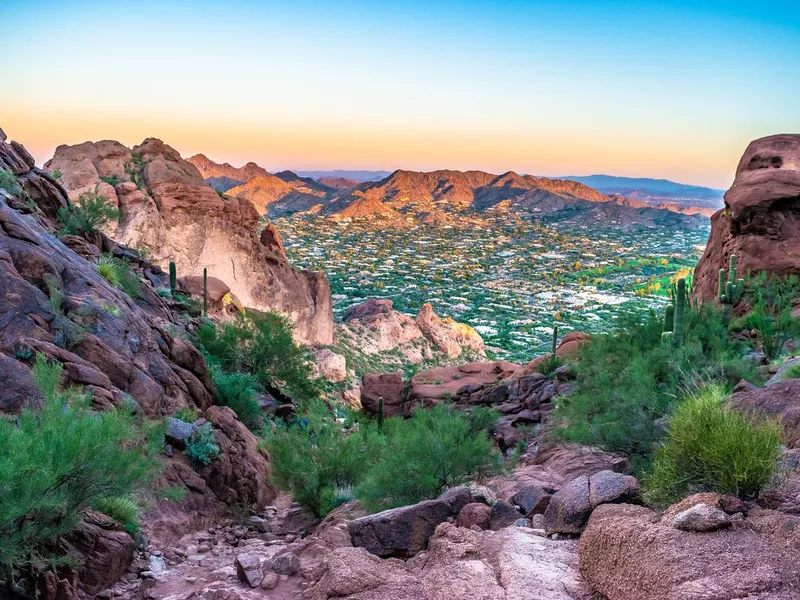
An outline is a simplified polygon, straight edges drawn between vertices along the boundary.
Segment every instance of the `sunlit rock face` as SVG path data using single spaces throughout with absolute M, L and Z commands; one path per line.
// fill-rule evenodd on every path
M 273 227 L 266 236 L 257 236 L 259 213 L 251 202 L 244 198 L 220 195 L 206 183 L 197 167 L 182 158 L 176 150 L 156 139 L 149 138 L 131 150 L 113 140 L 58 147 L 54 156 L 45 166 L 51 172 L 60 171 L 62 183 L 73 199 L 88 191 L 96 191 L 116 203 L 120 211 L 119 223 L 106 232 L 117 241 L 133 247 L 143 247 L 149 250 L 155 262 L 165 268 L 170 261 L 176 262 L 179 276 L 199 276 L 207 267 L 209 275 L 225 282 L 243 305 L 261 310 L 274 310 L 287 315 L 294 325 L 298 342 L 326 345 L 332 343 L 333 327 L 329 282 L 322 273 L 295 269 L 287 261 L 278 232 Z

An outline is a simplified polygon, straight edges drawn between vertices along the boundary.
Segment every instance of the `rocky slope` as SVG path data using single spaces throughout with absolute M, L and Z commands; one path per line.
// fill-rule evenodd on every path
M 775 135 L 752 141 L 740 160 L 733 185 L 725 194 L 725 207 L 714 214 L 711 221 L 711 232 L 706 249 L 695 270 L 693 286 L 693 294 L 700 300 L 715 300 L 717 296 L 718 273 L 721 268 L 727 269 L 730 255 L 735 253 L 740 274 L 764 271 L 778 275 L 800 274 L 800 148 L 800 135 Z
M 46 167 L 51 172 L 60 171 L 62 183 L 72 199 L 87 191 L 97 191 L 119 207 L 120 215 L 119 223 L 107 232 L 115 241 L 146 250 L 156 263 L 165 267 L 170 260 L 175 262 L 180 276 L 199 276 L 206 267 L 210 275 L 225 282 L 243 305 L 256 309 L 280 311 L 293 321 L 298 342 L 326 345 L 332 341 L 333 324 L 329 284 L 323 273 L 297 270 L 291 266 L 283 253 L 275 251 L 277 234 L 274 228 L 260 238 L 256 234 L 260 214 L 249 200 L 232 196 L 222 196 L 204 182 L 202 175 L 194 165 L 182 159 L 178 152 L 159 140 L 150 138 L 131 150 L 115 141 L 89 142 L 73 146 L 59 146 Z M 251 165 L 241 171 L 247 175 L 261 171 Z M 232 168 L 228 165 L 219 173 L 229 173 Z
M 170 421 L 159 488 L 182 488 L 185 494 L 179 502 L 154 497 L 143 528 L 148 538 L 166 543 L 194 529 L 205 527 L 227 514 L 231 506 L 248 505 L 258 511 L 275 497 L 277 491 L 268 481 L 270 470 L 267 456 L 257 449 L 257 440 L 227 407 L 214 406 L 214 392 L 203 356 L 187 339 L 197 324 L 179 304 L 164 299 L 155 292 L 168 286 L 168 276 L 159 268 L 103 235 L 91 238 L 55 235 L 56 212 L 70 203 L 66 190 L 48 173 L 35 167 L 32 157 L 17 142 L 8 142 L 0 129 L 0 168 L 12 171 L 18 183 L 0 191 L 0 370 L 4 376 L 0 392 L 0 414 L 12 414 L 43 401 L 32 380 L 32 365 L 39 354 L 63 365 L 62 386 L 80 386 L 90 393 L 93 409 L 105 410 L 124 405 L 155 421 L 186 407 L 195 410 L 203 419 L 194 424 Z M 114 582 L 129 566 L 136 543 L 119 525 L 99 513 L 87 512 L 82 524 L 64 542 L 65 551 L 79 560 L 80 568 L 51 572 L 43 581 L 43 597 L 49 600 L 73 600 L 91 597 Z M 223 454 L 209 466 L 196 469 L 182 452 L 182 443 L 195 427 L 207 421 Z M 126 260 L 138 279 L 141 289 L 135 298 L 112 286 L 99 274 L 94 261 L 102 251 Z

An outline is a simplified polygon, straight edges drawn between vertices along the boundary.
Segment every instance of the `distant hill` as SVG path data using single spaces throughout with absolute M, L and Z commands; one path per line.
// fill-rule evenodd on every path
M 253 162 L 249 162 L 242 167 L 234 167 L 228 163 L 217 163 L 202 154 L 197 154 L 187 159 L 187 161 L 195 166 L 201 173 L 204 179 L 225 177 L 234 180 L 245 182 L 257 176 L 264 176 L 269 174 L 265 169 Z
M 301 170 L 295 171 L 298 175 L 313 178 L 317 180 L 330 177 L 335 178 L 341 178 L 351 180 L 358 182 L 374 181 L 378 181 L 390 175 L 391 171 L 354 170 L 346 170 L 338 169 L 336 170 Z
M 399 224 L 430 223 L 457 225 L 465 219 L 490 213 L 494 215 L 508 213 L 521 216 L 589 223 L 600 222 L 626 227 L 633 226 L 677 225 L 696 226 L 706 222 L 704 217 L 683 215 L 665 208 L 610 197 L 580 182 L 523 175 L 513 172 L 496 175 L 481 171 L 467 171 L 443 170 L 428 172 L 398 170 L 380 181 L 362 183 L 348 193 L 330 197 L 321 212 L 337 219 L 378 219 Z
M 692 205 L 707 208 L 717 209 L 722 207 L 724 190 L 699 186 L 683 184 L 664 179 L 644 178 L 634 178 L 596 174 L 587 176 L 567 176 L 562 178 L 579 182 L 592 187 L 606 194 L 618 194 L 637 200 L 650 200 L 662 202 L 673 200 L 696 201 L 694 202 L 680 202 L 681 205 Z

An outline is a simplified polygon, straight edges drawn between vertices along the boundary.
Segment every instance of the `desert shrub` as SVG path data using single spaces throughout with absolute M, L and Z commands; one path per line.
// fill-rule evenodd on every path
M 662 321 L 654 312 L 643 319 L 621 316 L 616 333 L 596 336 L 581 349 L 576 366 L 578 376 L 574 392 L 568 396 L 558 398 L 556 404 L 556 418 L 567 424 L 553 433 L 556 437 L 629 454 L 639 469 L 646 464 L 656 442 L 664 432 L 658 421 L 669 413 L 678 398 L 699 384 L 726 380 L 725 364 L 729 375 L 734 376 L 752 372 L 741 360 L 742 348 L 730 340 L 721 311 L 706 306 L 698 311 L 687 309 L 685 341 L 681 348 L 661 343 Z
M 119 286 L 119 275 L 117 261 L 111 254 L 103 254 L 96 260 L 96 267 L 98 272 L 108 283 L 114 287 Z
M 647 501 L 659 506 L 665 506 L 695 492 L 707 491 L 737 495 L 744 498 L 753 498 L 777 470 L 780 453 L 780 425 L 775 421 L 745 416 L 724 404 L 725 391 L 721 385 L 712 385 L 685 398 L 668 419 L 667 436 L 655 452 L 653 462 L 644 477 L 645 495 Z
M 502 466 L 502 458 L 483 429 L 496 419 L 496 415 L 487 411 L 477 411 L 474 418 L 447 405 L 439 405 L 430 409 L 418 409 L 410 419 L 394 418 L 386 419 L 383 427 L 384 439 L 379 446 L 370 448 L 370 464 L 356 488 L 356 495 L 369 511 L 381 510 L 437 497 L 445 490 L 471 480 L 498 472 Z
M 351 488 L 358 480 L 370 457 L 367 453 L 368 440 L 374 437 L 370 428 L 347 436 L 340 424 L 320 401 L 312 401 L 302 418 L 291 424 L 275 423 L 273 429 L 265 431 L 264 447 L 270 452 L 274 479 L 281 488 L 291 493 L 295 500 L 319 517 L 324 516 L 344 499 L 339 491 Z
M 62 176 L 62 172 L 59 170 L 57 169 L 53 171 L 50 174 L 54 179 L 59 180 L 60 180 Z
M 112 518 L 122 525 L 129 534 L 134 535 L 139 531 L 140 521 L 140 507 L 134 500 L 129 497 L 125 497 L 100 498 L 94 502 L 94 508 Z
M 59 209 L 57 216 L 60 226 L 60 233 L 67 235 L 95 235 L 99 229 L 108 223 L 119 219 L 119 211 L 103 196 L 91 191 L 80 195 L 77 201 Z
M 8 193 L 16 195 L 20 189 L 17 176 L 9 170 L 0 168 L 0 188 L 5 189 Z
M 177 419 L 189 423 L 194 423 L 198 419 L 198 415 L 194 408 L 186 406 L 180 409 L 173 417 Z
M 308 349 L 295 343 L 292 337 L 292 325 L 286 317 L 273 313 L 259 313 L 248 311 L 247 315 L 234 322 L 218 324 L 206 323 L 198 329 L 197 338 L 198 346 L 221 368 L 226 371 L 252 374 L 261 385 L 268 390 L 276 390 L 300 401 L 316 398 L 320 393 L 320 382 L 313 376 L 311 355 Z
M 111 175 L 113 176 L 108 176 L 100 177 L 100 180 L 114 187 L 122 181 L 118 176 L 117 176 Z
M 134 298 L 140 297 L 141 293 L 141 287 L 137 276 L 126 262 L 108 253 L 104 253 L 97 259 L 96 264 L 97 269 L 101 276 L 103 276 L 109 284 L 122 290 L 130 296 Z
M 193 429 L 192 433 L 186 442 L 185 454 L 198 465 L 205 466 L 210 464 L 220 455 L 220 449 L 216 442 L 216 440 L 211 423 L 206 423 Z
M 245 373 L 228 373 L 223 370 L 212 368 L 211 375 L 216 391 L 216 396 L 219 403 L 233 409 L 240 421 L 253 431 L 259 430 L 263 425 L 263 420 L 259 406 L 257 396 L 259 386 L 256 380 L 252 375 Z
M 800 333 L 800 323 L 791 315 L 793 302 L 800 294 L 800 279 L 796 276 L 769 279 L 766 273 L 763 272 L 749 280 L 746 289 L 746 296 L 751 307 L 750 312 L 733 326 L 755 329 L 763 351 L 768 360 L 773 360 L 779 356 L 786 341 L 792 336 Z
M 781 379 L 789 379 L 800 378 L 800 362 L 793 365 L 786 370 L 783 375 Z
M 44 396 L 42 408 L 27 408 L 17 418 L 0 418 L 0 521 L 0 582 L 15 593 L 31 596 L 30 589 L 22 589 L 42 570 L 65 562 L 56 543 L 77 525 L 83 511 L 108 498 L 123 498 L 148 489 L 160 471 L 160 464 L 154 455 L 162 448 L 163 430 L 140 419 L 124 409 L 98 413 L 91 411 L 89 396 L 77 390 L 59 391 L 59 384 L 62 368 L 38 355 L 32 377 Z M 12 581 L 8 574 L 18 568 L 24 575 L 21 580 Z

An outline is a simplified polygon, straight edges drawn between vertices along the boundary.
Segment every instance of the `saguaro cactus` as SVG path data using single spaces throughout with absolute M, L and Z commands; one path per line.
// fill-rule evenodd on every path
M 378 431 L 382 431 L 383 426 L 384 422 L 384 401 L 383 397 L 379 397 L 378 402 L 377 417 L 377 421 Z
M 552 348 L 551 353 L 552 351 L 552 360 L 555 361 L 556 357 L 557 344 L 558 340 L 558 327 L 554 325 L 553 331 Z
M 725 269 L 720 269 L 718 283 L 718 299 L 721 304 L 734 305 L 738 303 L 742 296 L 744 289 L 744 280 L 740 278 L 737 280 L 736 255 L 732 254 L 729 260 L 729 269 L 726 281 Z
M 665 307 L 664 320 L 664 325 L 663 332 L 673 332 L 674 326 L 675 305 L 669 304 Z
M 171 294 L 175 294 L 177 286 L 177 277 L 176 266 L 175 262 L 170 261 L 169 266 L 169 272 L 170 290 Z
M 675 300 L 674 319 L 674 325 L 673 330 L 675 342 L 677 346 L 681 346 L 684 340 L 685 326 L 685 313 L 687 300 L 686 287 L 686 282 L 684 278 L 680 278 L 677 283 L 677 291 Z
M 208 279 L 207 268 L 204 268 L 203 275 L 203 316 L 208 316 Z

